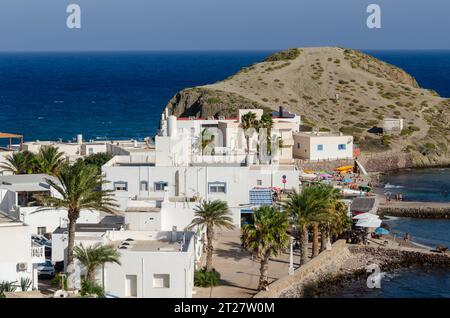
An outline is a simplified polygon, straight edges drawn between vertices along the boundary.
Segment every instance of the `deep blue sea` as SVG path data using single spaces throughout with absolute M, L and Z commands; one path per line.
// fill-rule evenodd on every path
M 392 173 L 390 173 L 381 180 L 384 184 L 384 192 L 393 195 L 397 193 L 401 193 L 404 201 L 437 202 L 450 202 L 450 168 L 438 168 L 434 169 L 407 169 Z
M 260 61 L 272 52 L 268 51 L 232 51 L 228 52 L 150 52 L 128 53 L 0 53 L 0 131 L 24 134 L 26 140 L 71 139 L 81 132 L 87 139 L 132 138 L 140 139 L 154 134 L 158 127 L 160 114 L 169 99 L 181 89 L 215 82 L 223 79 L 237 72 L 241 68 Z M 377 57 L 401 67 L 415 76 L 422 86 L 434 89 L 444 96 L 450 97 L 450 51 L 367 51 Z

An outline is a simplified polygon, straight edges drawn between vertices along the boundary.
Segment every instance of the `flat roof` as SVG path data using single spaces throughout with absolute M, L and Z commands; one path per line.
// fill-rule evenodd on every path
M 4 213 L 0 211 L 0 224 L 15 225 L 23 225 L 23 223 L 17 220 L 16 220 L 5 213 Z
M 47 179 L 51 179 L 57 182 L 56 178 L 49 175 L 43 174 L 25 174 L 23 175 L 8 175 L 0 176 L 0 189 L 5 189 L 16 192 L 23 191 L 47 191 L 51 189 L 46 180 Z
M 177 232 L 177 240 L 173 241 L 168 239 L 146 240 L 116 240 L 111 243 L 119 250 L 121 251 L 142 252 L 185 252 L 188 250 L 191 238 L 192 238 L 192 233 L 186 233 L 185 240 L 182 251 L 180 249 L 181 245 L 182 237 L 178 236 L 183 232 Z
M 84 233 L 93 232 L 105 232 L 115 230 L 120 230 L 121 226 L 120 224 L 97 223 L 95 224 L 81 223 L 77 223 L 76 226 L 76 232 L 86 232 Z M 59 227 L 52 233 L 57 234 L 62 234 L 68 231 L 68 229 Z
M 1 133 L 0 131 L 0 138 L 23 138 L 23 135 L 8 133 Z

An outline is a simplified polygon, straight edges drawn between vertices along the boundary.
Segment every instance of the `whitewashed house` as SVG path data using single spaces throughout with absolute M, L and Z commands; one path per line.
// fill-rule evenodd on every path
M 120 231 L 108 232 L 106 243 L 115 246 L 121 254 L 120 259 L 121 265 L 115 264 L 106 264 L 102 274 L 104 278 L 103 285 L 107 294 L 122 298 L 126 297 L 145 298 L 191 298 L 194 285 L 194 278 L 195 264 L 201 254 L 202 246 L 193 232 L 180 232 L 175 229 L 171 231 L 161 232 L 139 231 Z
M 315 161 L 330 160 L 349 159 L 353 159 L 353 137 L 348 135 L 316 132 L 298 132 L 293 134 L 294 142 L 293 154 L 295 158 L 304 159 Z
M 383 121 L 383 132 L 388 133 L 399 133 L 402 131 L 403 127 L 403 119 L 401 118 L 384 118 Z
M 0 176 L 0 211 L 4 212 L 10 216 L 23 222 L 30 226 L 31 234 L 42 234 L 51 233 L 57 228 L 67 223 L 67 211 L 64 209 L 45 209 L 37 204 L 37 196 L 48 195 L 58 197 L 59 193 L 49 185 L 46 179 L 56 180 L 55 178 L 44 174 L 30 174 L 26 175 L 18 175 Z M 82 210 L 78 222 L 83 223 L 98 223 L 100 220 L 100 213 L 95 211 Z
M 36 246 L 32 245 L 31 236 L 31 227 L 23 223 L 12 218 L 4 213 L 0 212 L 0 282 L 11 282 L 18 286 L 21 278 L 28 278 L 32 283 L 29 289 L 36 289 L 38 285 L 37 264 L 45 262 L 45 255 L 44 246 Z M 20 292 L 20 286 L 16 289 Z

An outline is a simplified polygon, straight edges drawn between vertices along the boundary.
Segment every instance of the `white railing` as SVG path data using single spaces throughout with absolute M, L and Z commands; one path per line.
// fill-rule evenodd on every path
M 32 246 L 31 251 L 32 263 L 41 263 L 45 262 L 45 246 Z

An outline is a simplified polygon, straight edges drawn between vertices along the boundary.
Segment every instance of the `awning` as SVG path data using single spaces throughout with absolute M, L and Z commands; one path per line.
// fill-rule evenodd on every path
M 375 219 L 379 219 L 380 218 L 376 215 L 371 213 L 363 213 L 356 215 L 356 216 L 352 218 L 358 220 L 367 219 L 371 219 L 371 218 Z
M 380 219 L 370 218 L 366 218 L 368 219 L 360 219 L 356 224 L 356 226 L 360 227 L 371 228 L 375 228 L 380 227 L 380 226 L 382 222 Z

